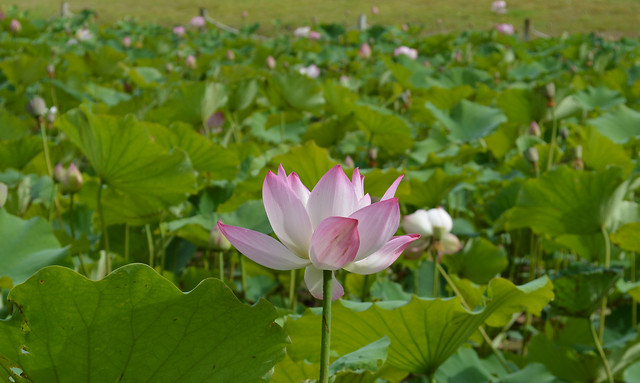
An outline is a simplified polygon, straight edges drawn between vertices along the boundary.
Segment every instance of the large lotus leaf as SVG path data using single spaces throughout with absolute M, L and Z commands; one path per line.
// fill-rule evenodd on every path
M 221 108 L 226 104 L 228 99 L 226 87 L 222 84 L 218 83 L 192 82 L 183 81 L 176 88 L 167 99 L 159 108 L 152 110 L 147 114 L 147 118 L 152 121 L 167 124 L 177 121 L 185 122 L 196 126 L 200 126 L 208 120 L 210 116 Z
M 230 180 L 234 179 L 237 174 L 239 166 L 239 160 L 236 153 L 219 145 L 215 144 L 199 135 L 192 127 L 187 124 L 177 122 L 166 128 L 161 125 L 149 123 L 144 124 L 156 142 L 169 151 L 175 148 L 179 148 L 187 152 L 194 169 L 201 171 L 210 172 L 212 179 L 226 179 Z
M 411 130 L 408 122 L 401 117 L 394 114 L 386 109 L 372 105 L 364 104 L 360 104 L 355 109 L 355 114 L 358 126 L 369 133 L 372 144 L 386 151 L 393 153 L 401 153 L 413 146 L 413 141 L 411 137 Z
M 11 84 L 15 86 L 26 86 L 34 83 L 46 76 L 46 67 L 48 62 L 46 58 L 40 57 L 34 57 L 23 54 L 17 54 L 12 57 L 0 62 L 0 68 Z
M 310 141 L 299 147 L 294 147 L 286 154 L 274 157 L 271 161 L 273 165 L 272 171 L 276 173 L 278 164 L 282 164 L 287 174 L 293 172 L 297 173 L 303 183 L 311 190 L 324 174 L 336 164 L 329 156 L 328 150 L 317 146 L 314 142 Z
M 632 222 L 619 227 L 615 233 L 611 235 L 611 241 L 621 248 L 628 251 L 636 252 L 640 253 L 640 222 Z
M 452 298 L 419 298 L 414 296 L 410 301 L 389 301 L 374 303 L 349 302 L 340 300 L 333 304 L 332 317 L 332 349 L 339 354 L 351 352 L 375 341 L 386 335 L 391 340 L 386 363 L 405 371 L 419 373 L 432 373 L 443 363 L 485 322 L 495 325 L 503 325 L 510 320 L 512 314 L 526 309 L 535 314 L 539 314 L 542 309 L 553 297 L 552 286 L 548 278 L 544 277 L 522 286 L 515 286 L 510 281 L 498 278 L 491 281 L 487 291 L 489 298 L 485 307 L 469 312 L 463 308 L 458 297 Z M 318 345 L 320 340 L 320 312 L 308 310 L 301 318 L 287 318 L 285 328 L 293 343 L 287 347 L 288 353 L 293 360 L 305 359 L 314 361 L 319 359 Z
M 627 100 L 618 91 L 609 89 L 605 87 L 592 88 L 590 85 L 587 89 L 579 92 L 574 95 L 574 99 L 580 103 L 585 110 L 592 110 L 596 108 L 605 110 L 615 106 L 624 104 Z
M 413 177 L 410 181 L 411 194 L 404 197 L 403 202 L 422 208 L 429 207 L 437 207 L 442 201 L 459 183 L 469 179 L 471 177 L 468 173 L 454 174 L 448 174 L 440 168 L 436 168 L 426 182 Z
M 596 353 L 579 353 L 571 347 L 559 345 L 555 344 L 542 333 L 530 339 L 528 361 L 543 364 L 553 375 L 568 382 L 595 382 L 602 364 Z
M 590 261 L 596 261 L 604 259 L 605 249 L 605 243 L 602 233 L 598 232 L 593 234 L 566 234 L 560 235 L 554 238 L 552 241 L 568 249 L 579 256 Z
M 40 271 L 23 284 L 15 287 L 9 294 L 9 301 L 17 306 L 16 312 L 8 321 L 0 321 L 0 375 L 6 381 L 9 367 L 18 367 L 34 382 L 246 382 L 266 381 L 268 372 L 282 356 L 287 339 L 281 327 L 274 323 L 277 313 L 271 304 L 263 300 L 251 307 L 239 302 L 232 292 L 219 280 L 207 279 L 186 295 L 146 265 L 133 264 L 118 269 L 101 281 L 94 282 L 64 267 L 49 267 Z
M 437 120 L 450 131 L 450 137 L 454 140 L 464 142 L 469 142 L 486 136 L 494 132 L 500 124 L 507 121 L 507 118 L 500 109 L 485 106 L 466 100 L 462 100 L 449 113 L 442 111 L 429 102 L 425 106 L 429 109 Z
M 89 83 L 85 85 L 85 90 L 90 97 L 94 100 L 98 102 L 102 102 L 108 106 L 112 107 L 122 102 L 130 101 L 133 98 L 130 94 L 123 92 L 118 91 L 110 87 L 100 86 L 94 83 Z
M 539 121 L 543 118 L 547 108 L 545 99 L 540 93 L 527 89 L 510 88 L 501 92 L 497 100 L 497 104 L 507 117 L 509 122 L 521 126 L 527 126 L 533 121 Z
M 510 230 L 521 228 L 530 227 L 537 233 L 544 233 L 553 235 L 568 234 L 592 234 L 600 231 L 602 226 L 608 224 L 614 210 L 624 195 L 624 191 L 619 188 L 623 184 L 622 169 L 613 167 L 597 172 L 587 172 L 575 170 L 562 166 L 545 173 L 539 178 L 526 181 L 520 191 L 515 207 L 506 212 L 506 228 Z
M 25 166 L 44 149 L 43 148 L 42 140 L 35 136 L 26 136 L 19 139 L 4 141 L 0 141 L 0 171 L 9 168 L 13 168 L 19 170 Z
M 620 270 L 600 268 L 583 264 L 574 264 L 553 278 L 553 282 L 556 295 L 552 305 L 565 315 L 588 318 L 599 306 L 602 301 L 611 291 L 622 274 Z
M 64 114 L 59 122 L 59 126 L 84 153 L 100 178 L 109 186 L 121 193 L 140 196 L 146 199 L 151 206 L 161 207 L 173 205 L 181 202 L 194 190 L 195 178 L 189 160 L 182 151 L 178 150 L 168 153 L 159 145 L 153 142 L 151 137 L 142 124 L 132 116 L 121 117 L 93 115 L 87 112 L 77 109 Z
M 0 140 L 15 140 L 23 136 L 29 132 L 29 123 L 26 121 L 13 114 L 6 108 L 2 108 L 0 111 Z M 34 124 L 35 124 L 35 120 L 31 120 Z
M 615 109 L 594 119 L 587 121 L 587 124 L 593 126 L 603 135 L 612 141 L 617 144 L 626 144 L 631 138 L 640 138 L 640 113 L 623 105 Z
M 624 170 L 625 174 L 629 174 L 632 170 L 634 165 L 622 146 L 616 144 L 592 127 L 585 127 L 583 137 L 577 140 L 583 146 L 583 159 L 587 168 L 600 171 L 612 165 L 620 166 Z
M 478 237 L 467 242 L 463 250 L 456 253 L 443 256 L 443 261 L 448 267 L 450 272 L 479 284 L 484 284 L 501 272 L 508 266 L 508 261 L 506 251 L 502 248 L 497 247 L 488 240 L 484 238 Z
M 321 111 L 325 103 L 321 86 L 318 81 L 296 73 L 288 74 L 274 74 L 271 78 L 267 89 L 269 97 L 271 103 L 285 110 L 289 108 L 316 113 Z
M 11 278 L 15 284 L 21 283 L 38 270 L 46 266 L 58 263 L 67 253 L 67 249 L 61 247 L 53 232 L 51 225 L 41 217 L 36 217 L 26 220 L 10 215 L 5 209 L 0 209 L 0 256 L 0 277 L 7 276 Z

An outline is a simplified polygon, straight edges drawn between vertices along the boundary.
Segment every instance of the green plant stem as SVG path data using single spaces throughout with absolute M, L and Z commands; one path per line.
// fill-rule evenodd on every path
M 437 261 L 437 255 L 435 252 L 431 254 L 433 259 L 434 264 L 433 275 L 433 294 L 432 292 L 433 297 L 438 297 L 439 295 L 439 272 L 438 267 L 439 265 Z
M 150 225 L 146 223 L 145 228 L 148 246 L 149 254 L 149 266 L 153 268 L 154 266 L 154 247 L 152 235 Z
M 47 136 L 44 124 L 43 118 L 39 116 L 38 121 L 38 123 L 40 128 L 43 145 L 44 155 L 48 173 L 49 177 L 53 179 L 53 169 L 51 163 L 49 150 L 47 142 Z
M 109 275 L 111 271 L 111 264 L 110 249 L 108 233 L 107 228 L 105 224 L 104 215 L 102 207 L 101 198 L 102 191 L 104 184 L 103 180 L 101 178 L 99 185 L 97 193 L 97 208 L 101 226 L 102 230 L 104 245 L 104 249 L 106 253 L 106 270 Z
M 439 264 L 435 264 L 438 270 L 449 286 L 460 299 L 460 301 L 464 308 L 470 311 L 473 309 L 466 301 L 464 297 L 455 285 L 453 281 L 448 274 L 444 268 Z M 479 326 L 478 329 L 487 344 L 488 344 L 492 351 L 496 356 L 503 367 L 508 373 L 512 372 L 508 365 L 506 360 L 500 351 L 496 348 L 491 339 L 486 332 L 483 327 Z
M 362 288 L 361 297 L 361 301 L 364 302 L 367 298 L 368 293 L 367 288 L 368 281 L 369 277 L 368 273 L 367 275 L 364 275 Z
M 124 254 L 125 264 L 129 264 L 130 252 L 130 228 L 128 223 L 126 224 L 125 225 L 125 235 Z
M 635 284 L 636 278 L 636 268 L 635 261 L 636 261 L 634 252 L 630 252 L 631 270 L 631 282 Z M 637 327 L 637 302 L 635 298 L 632 298 L 632 325 L 634 329 Z
M 436 379 L 435 378 L 435 373 L 429 373 L 428 376 L 428 382 L 431 383 L 437 383 Z
M 206 248 L 203 257 L 203 261 L 204 269 L 208 271 L 210 270 L 210 264 L 211 254 L 211 250 L 208 248 Z
M 602 302 L 601 309 L 599 325 L 599 341 L 602 342 L 604 334 L 605 326 L 605 321 L 607 305 L 608 298 L 605 296 Z M 605 258 L 604 267 L 609 269 L 610 265 L 610 256 L 611 258 L 610 249 L 610 245 L 609 236 L 607 231 L 604 225 L 601 228 L 605 246 Z
M 222 251 L 219 251 L 218 253 L 218 257 L 219 275 L 219 279 L 222 281 L 224 281 L 224 255 Z
M 555 106 L 553 106 L 551 110 L 552 118 L 552 131 L 551 142 L 549 148 L 549 152 L 547 166 L 547 171 L 551 169 L 553 165 L 553 160 L 556 143 L 557 125 L 557 121 L 555 115 Z
M 283 143 L 285 138 L 285 123 L 284 112 L 281 111 L 280 114 L 280 127 L 281 143 Z
M 329 379 L 330 351 L 330 340 L 331 318 L 332 288 L 332 284 L 333 274 L 332 270 L 323 270 L 323 299 L 322 324 L 321 347 L 319 383 L 328 383 Z
M 73 214 L 74 202 L 74 193 L 70 194 L 69 215 L 69 223 L 71 235 L 72 238 L 75 242 L 75 234 Z M 78 257 L 83 274 L 88 277 L 89 275 L 81 253 L 80 254 L 79 252 Z
M 246 295 L 246 291 L 247 287 L 246 282 L 246 274 L 244 260 L 244 256 L 239 253 L 238 252 L 241 277 L 241 285 L 243 293 L 244 294 Z
M 296 271 L 295 269 L 290 271 L 289 302 L 289 306 L 291 310 L 295 310 L 296 304 L 295 300 L 296 294 L 296 277 L 297 269 Z
M 606 372 L 609 383 L 614 383 L 614 378 L 602 346 L 601 341 L 599 338 L 591 318 L 588 318 L 590 328 L 593 341 L 596 347 Z

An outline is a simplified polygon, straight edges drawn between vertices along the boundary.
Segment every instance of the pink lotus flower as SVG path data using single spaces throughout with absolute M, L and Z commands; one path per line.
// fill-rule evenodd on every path
M 22 27 L 21 28 L 21 23 L 16 19 L 12 19 L 10 23 L 10 28 L 9 26 L 10 32 L 11 32 L 15 34 L 20 32 Z
M 405 55 L 413 60 L 417 59 L 418 55 L 417 49 L 413 49 L 405 46 L 402 46 L 397 48 L 394 51 L 394 56 L 396 56 Z
M 185 28 L 182 26 L 177 26 L 173 28 L 173 32 L 175 36 L 182 37 L 185 33 Z
M 535 120 L 531 122 L 529 130 L 529 134 L 532 135 L 539 137 L 541 136 L 541 130 L 537 122 Z
M 242 14 L 242 18 L 246 19 L 248 16 L 248 12 L 245 10 L 243 10 L 241 16 Z
M 132 42 L 130 37 L 128 36 L 124 36 L 122 40 L 123 45 L 125 48 L 129 48 L 130 47 Z
M 267 235 L 239 227 L 231 226 L 218 222 L 219 229 L 239 251 L 257 263 L 276 270 L 288 270 L 305 268 L 305 282 L 312 295 L 318 299 L 323 299 L 322 284 L 323 270 L 336 270 L 343 269 L 360 274 L 373 274 L 390 266 L 404 249 L 420 236 L 413 234 L 394 237 L 400 220 L 398 200 L 393 197 L 402 177 L 398 178 L 388 189 L 380 201 L 372 204 L 370 194 L 364 194 L 364 178 L 356 167 L 350 182 L 339 164 L 325 174 L 311 192 L 302 184 L 296 173 L 288 175 L 280 164 L 277 175 L 269 171 L 264 181 L 263 198 L 266 212 L 273 229 L 280 242 Z M 333 276 L 332 300 L 336 300 L 344 294 L 344 289 Z
M 507 6 L 505 1 L 497 0 L 499 1 L 494 1 L 492 4 L 491 11 L 497 14 L 503 14 L 507 12 Z
M 310 78 L 316 78 L 320 75 L 320 70 L 316 65 L 312 64 L 307 67 L 303 67 L 299 69 L 299 73 L 306 76 Z
M 380 12 L 379 11 L 378 7 L 374 5 L 374 6 L 371 7 L 371 13 L 375 15 L 376 15 Z
M 272 70 L 275 69 L 277 63 L 273 56 L 269 55 L 266 60 L 266 64 L 267 68 Z
M 189 54 L 185 61 L 185 66 L 190 69 L 196 69 L 197 67 L 197 62 L 195 56 Z
M 509 35 L 513 35 L 514 33 L 514 28 L 512 24 L 508 24 L 504 23 L 502 24 L 497 24 L 495 27 L 497 31 L 503 34 Z
M 206 21 L 204 17 L 200 16 L 196 16 L 191 19 L 189 23 L 192 27 L 200 28 L 205 26 L 206 25 Z
M 359 52 L 359 56 L 365 59 L 367 59 L 371 57 L 371 52 L 372 54 L 371 48 L 365 41 L 360 47 Z
M 321 34 L 319 32 L 315 31 L 310 31 L 308 37 L 311 40 L 319 40 L 321 38 Z

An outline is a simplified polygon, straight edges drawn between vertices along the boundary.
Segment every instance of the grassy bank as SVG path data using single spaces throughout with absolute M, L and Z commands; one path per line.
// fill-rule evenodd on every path
M 237 27 L 245 23 L 261 23 L 260 33 L 272 34 L 298 26 L 312 23 L 313 18 L 319 22 L 337 22 L 349 26 L 355 26 L 359 13 L 367 14 L 370 23 L 391 24 L 413 23 L 425 25 L 427 33 L 452 32 L 468 29 L 488 29 L 498 22 L 514 23 L 516 30 L 522 30 L 524 18 L 531 18 L 536 29 L 546 34 L 557 35 L 564 32 L 575 33 L 595 32 L 614 38 L 640 35 L 637 25 L 640 21 L 640 2 L 635 0 L 543 0 L 539 1 L 513 0 L 508 1 L 509 13 L 500 16 L 490 13 L 491 1 L 463 0 L 438 1 L 432 0 L 417 1 L 413 0 L 378 1 L 364 0 L 231 0 L 221 1 L 185 0 L 143 0 L 135 2 L 121 0 L 107 1 L 94 0 L 90 1 L 70 1 L 71 11 L 78 11 L 85 8 L 95 9 L 101 21 L 109 22 L 128 16 L 167 25 L 184 23 L 198 13 L 199 6 L 206 8 L 210 16 L 223 23 Z M 61 3 L 48 0 L 22 0 L 19 4 L 20 9 L 26 10 L 38 17 L 48 17 L 58 14 Z M 0 0 L 0 6 L 3 10 L 17 2 L 14 0 Z M 374 4 L 380 11 L 376 16 L 370 12 Z M 243 10 L 247 12 L 247 18 L 242 17 Z

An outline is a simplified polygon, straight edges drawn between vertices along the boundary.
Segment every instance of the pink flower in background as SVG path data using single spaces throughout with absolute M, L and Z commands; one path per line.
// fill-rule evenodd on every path
M 197 67 L 197 62 L 195 56 L 189 54 L 185 61 L 185 66 L 190 69 L 196 69 Z
M 173 32 L 176 36 L 181 37 L 185 34 L 185 28 L 182 26 L 177 26 L 173 28 Z
M 214 113 L 207 119 L 206 124 L 211 130 L 214 133 L 218 133 L 222 132 L 222 126 L 224 125 L 225 119 L 223 112 L 219 111 Z
M 21 23 L 16 19 L 12 19 L 10 23 L 10 27 L 9 28 L 11 33 L 19 33 L 21 30 Z
M 445 254 L 451 254 L 460 250 L 461 246 L 459 239 L 454 234 L 450 233 L 453 227 L 453 221 L 448 213 L 441 207 L 427 210 L 420 209 L 411 214 L 407 215 L 403 218 L 402 227 L 405 232 L 418 233 L 422 237 L 412 244 L 408 250 L 410 259 L 418 257 L 431 245 L 437 250 L 440 255 Z
M 293 33 L 295 37 L 309 37 L 310 31 L 311 33 L 311 28 L 307 26 L 305 27 L 300 27 L 296 29 L 295 29 Z
M 308 37 L 311 40 L 319 40 L 321 38 L 321 34 L 319 32 L 315 31 L 310 31 Z
M 206 25 L 206 21 L 204 17 L 202 16 L 196 16 L 191 19 L 189 23 L 192 27 L 200 28 L 205 26 Z
M 409 28 L 407 24 L 405 22 L 403 25 L 402 23 L 401 29 L 405 32 L 407 32 Z
M 234 61 L 235 59 L 235 53 L 231 50 L 227 50 L 225 55 L 226 59 L 230 61 Z
M 394 51 L 394 56 L 406 55 L 408 57 L 414 60 L 418 58 L 418 53 L 416 49 L 414 49 L 404 46 L 403 46 L 396 48 Z
M 269 55 L 266 60 L 266 64 L 267 68 L 271 69 L 271 70 L 275 69 L 277 63 L 273 56 Z
M 502 24 L 497 24 L 495 27 L 497 31 L 503 34 L 509 35 L 513 35 L 514 33 L 514 28 L 512 24 L 508 24 L 504 23 Z
M 402 177 L 398 178 L 388 189 L 380 201 L 372 204 L 370 194 L 364 194 L 364 177 L 355 168 L 351 181 L 345 174 L 339 164 L 326 173 L 311 192 L 303 185 L 296 173 L 287 174 L 281 165 L 276 176 L 272 171 L 267 174 L 263 187 L 263 198 L 265 209 L 273 230 L 280 241 L 262 233 L 217 222 L 220 230 L 239 251 L 254 261 L 266 267 L 278 270 L 288 270 L 305 268 L 305 282 L 312 295 L 318 299 L 323 299 L 322 286 L 322 270 L 337 270 L 341 269 L 360 274 L 373 274 L 390 266 L 407 246 L 420 237 L 415 234 L 394 237 L 400 220 L 398 199 L 393 197 Z M 336 300 L 344 294 L 343 286 L 333 277 L 332 299 Z
M 320 70 L 316 65 L 312 64 L 307 67 L 303 67 L 299 69 L 299 73 L 308 77 L 312 78 L 316 78 L 320 75 Z
M 532 135 L 539 137 L 541 136 L 541 130 L 537 122 L 535 120 L 531 122 L 529 130 L 529 134 Z
M 494 1 L 492 4 L 491 11 L 497 14 L 505 14 L 507 11 L 507 5 L 505 1 L 497 0 L 499 1 Z
M 374 6 L 371 7 L 371 13 L 375 15 L 376 15 L 380 12 L 379 11 L 378 7 L 374 5 Z
M 124 36 L 122 40 L 122 43 L 125 48 L 129 48 L 130 47 L 132 42 L 130 37 L 128 36 Z
M 371 57 L 371 53 L 372 53 L 371 47 L 365 42 L 360 47 L 359 52 L 359 56 L 365 59 L 367 59 Z
M 242 10 L 242 18 L 246 19 L 248 17 L 248 13 L 245 9 L 243 12 Z

